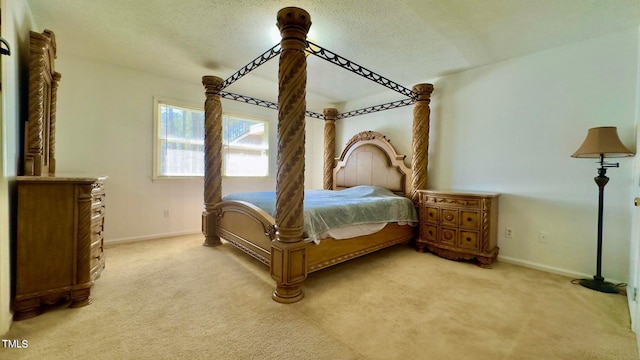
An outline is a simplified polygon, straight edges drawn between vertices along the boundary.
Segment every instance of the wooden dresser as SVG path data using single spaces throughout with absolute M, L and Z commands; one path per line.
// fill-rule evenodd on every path
M 498 255 L 497 236 L 497 227 L 499 194 L 493 193 L 474 193 L 449 191 L 419 190 L 419 215 L 420 221 L 419 236 L 415 243 L 418 251 L 428 250 L 442 257 L 454 260 L 467 260 L 476 259 L 482 267 L 489 267 Z
M 103 242 L 105 207 L 105 199 L 104 177 L 19 176 L 17 180 L 18 194 L 18 225 L 15 252 L 15 294 L 13 306 L 15 320 L 29 318 L 40 314 L 42 305 L 55 303 L 63 299 L 71 300 L 70 307 L 78 307 L 90 304 L 90 288 L 105 266 Z

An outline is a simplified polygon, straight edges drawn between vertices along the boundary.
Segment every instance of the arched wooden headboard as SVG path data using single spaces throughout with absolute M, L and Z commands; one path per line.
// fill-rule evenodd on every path
M 382 187 L 400 195 L 411 196 L 411 169 L 406 166 L 404 162 L 405 155 L 399 155 L 386 137 L 379 132 L 371 131 L 365 131 L 357 134 L 350 139 L 341 155 L 333 173 L 333 181 L 334 189 L 338 190 L 359 185 L 370 185 Z

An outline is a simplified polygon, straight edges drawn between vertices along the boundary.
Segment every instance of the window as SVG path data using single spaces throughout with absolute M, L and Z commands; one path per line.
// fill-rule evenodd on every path
M 261 177 L 268 176 L 269 161 L 268 156 L 268 125 L 266 121 L 248 119 L 232 115 L 223 115 L 223 175 L 228 176 L 244 176 Z
M 155 177 L 194 177 L 203 176 L 204 172 L 204 110 L 192 108 L 186 106 L 170 104 L 164 101 L 156 100 L 157 121 L 156 122 L 157 135 Z
M 200 177 L 204 176 L 204 111 L 193 106 L 181 104 L 174 101 L 167 101 L 156 99 L 155 104 L 156 114 L 154 124 L 155 140 L 154 163 L 154 178 L 181 178 Z M 268 176 L 269 161 L 268 154 L 268 123 L 265 121 L 224 114 L 223 119 L 223 176 L 253 177 Z

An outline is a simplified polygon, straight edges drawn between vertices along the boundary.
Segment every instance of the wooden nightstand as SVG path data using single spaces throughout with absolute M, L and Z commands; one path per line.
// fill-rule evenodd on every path
M 447 191 L 419 190 L 419 215 L 420 221 L 419 236 L 416 242 L 416 250 L 421 251 L 428 250 L 444 258 L 455 260 L 467 260 L 476 259 L 481 267 L 489 267 L 498 255 L 497 236 L 498 201 L 500 193 L 478 193 Z

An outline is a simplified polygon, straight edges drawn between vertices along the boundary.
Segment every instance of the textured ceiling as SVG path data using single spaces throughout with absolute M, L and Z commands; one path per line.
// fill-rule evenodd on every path
M 409 88 L 418 83 L 432 80 L 442 75 L 631 28 L 637 28 L 640 23 L 640 0 L 295 0 L 27 0 L 40 31 L 50 29 L 56 33 L 59 58 L 69 53 L 200 84 L 203 74 L 227 78 L 280 40 L 275 24 L 277 11 L 286 6 L 301 7 L 310 13 L 312 24 L 309 37 L 322 46 Z M 335 104 L 390 91 L 311 56 L 308 67 L 309 103 Z M 272 101 L 276 100 L 277 58 L 230 86 L 227 90 Z M 391 92 L 390 101 L 403 97 Z

